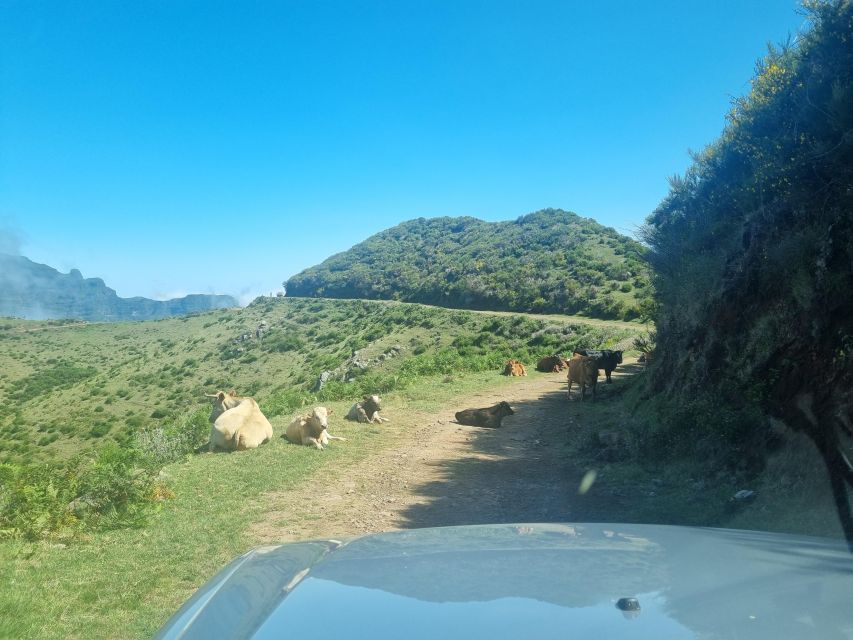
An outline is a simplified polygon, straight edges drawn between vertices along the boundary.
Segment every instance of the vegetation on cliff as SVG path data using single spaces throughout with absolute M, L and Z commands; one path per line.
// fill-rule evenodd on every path
M 646 439 L 649 451 L 686 452 L 708 461 L 724 462 L 746 473 L 762 468 L 768 448 L 778 444 L 781 423 L 808 434 L 827 462 L 844 519 L 843 478 L 853 482 L 853 474 L 841 453 L 853 440 L 853 240 L 853 3 L 833 1 L 807 3 L 812 28 L 792 43 L 772 48 L 759 64 L 748 95 L 734 102 L 721 138 L 697 155 L 686 176 L 673 178 L 669 195 L 650 217 L 643 237 L 649 243 L 657 306 L 657 348 L 650 371 L 650 401 L 645 405 L 652 431 Z

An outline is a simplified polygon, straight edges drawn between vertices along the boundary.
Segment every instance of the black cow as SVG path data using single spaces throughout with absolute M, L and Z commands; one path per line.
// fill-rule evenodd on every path
M 611 376 L 611 372 L 617 368 L 617 365 L 622 363 L 622 351 L 608 350 L 578 349 L 573 353 L 581 355 L 595 358 L 598 369 L 604 369 L 607 383 L 612 383 Z
M 466 409 L 455 414 L 456 419 L 459 424 L 492 428 L 499 428 L 504 417 L 515 413 L 507 402 L 503 401 L 489 408 L 475 409 Z

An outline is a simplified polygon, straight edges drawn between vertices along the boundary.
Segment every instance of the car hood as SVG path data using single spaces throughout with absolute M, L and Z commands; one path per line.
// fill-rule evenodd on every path
M 724 638 L 728 639 L 853 638 L 853 558 L 844 543 L 826 539 L 739 530 L 642 525 L 597 524 L 515 524 L 435 528 L 372 535 L 341 543 L 333 540 L 295 543 L 255 549 L 238 558 L 200 589 L 160 631 L 160 638 L 358 638 L 547 638 Z M 639 611 L 624 611 L 618 606 L 623 598 L 637 599 Z

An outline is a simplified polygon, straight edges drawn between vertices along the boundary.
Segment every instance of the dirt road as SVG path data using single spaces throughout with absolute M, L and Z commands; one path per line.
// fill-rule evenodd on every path
M 417 416 L 414 424 L 392 445 L 357 463 L 325 469 L 312 480 L 313 495 L 293 491 L 268 494 L 264 500 L 272 507 L 264 519 L 251 528 L 250 534 L 261 543 L 325 537 L 343 537 L 404 528 L 504 522 L 531 522 L 606 519 L 608 497 L 594 492 L 581 496 L 577 488 L 587 469 L 575 467 L 570 456 L 571 445 L 584 436 L 581 424 L 585 403 L 566 401 L 565 374 L 531 375 L 496 391 L 463 398 L 438 414 Z M 453 413 L 461 408 L 487 406 L 506 399 L 517 413 L 504 419 L 503 427 L 495 430 L 457 425 Z M 614 373 L 614 385 L 599 385 L 600 402 L 621 385 L 619 379 L 638 367 L 627 363 Z

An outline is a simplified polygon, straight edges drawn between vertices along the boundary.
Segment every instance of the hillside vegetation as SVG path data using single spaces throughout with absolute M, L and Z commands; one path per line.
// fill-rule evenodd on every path
M 593 221 L 570 212 L 548 209 L 505 222 L 487 222 L 470 217 L 411 220 L 381 232 L 354 247 L 298 274 L 285 283 L 288 295 L 311 297 L 391 299 L 458 308 L 563 313 L 629 320 L 640 316 L 650 295 L 648 269 L 643 259 L 643 245 Z
M 97 321 L 149 320 L 238 306 L 237 301 L 232 296 L 196 294 L 164 301 L 141 297 L 121 298 L 99 278 L 84 278 L 78 270 L 74 269 L 65 275 L 48 266 L 34 262 L 25 257 L 0 253 L 0 316 L 15 317 L 29 319 L 71 319 Z
M 653 401 L 643 403 L 649 433 L 648 450 L 689 455 L 698 463 L 731 469 L 748 476 L 763 468 L 769 450 L 784 445 L 782 424 L 809 435 L 829 466 L 842 520 L 850 517 L 842 484 L 853 477 L 841 451 L 853 452 L 853 264 L 853 8 L 852 2 L 808 3 L 812 27 L 792 45 L 773 48 L 759 64 L 748 95 L 734 103 L 721 138 L 698 155 L 686 175 L 672 180 L 671 192 L 649 219 L 644 236 L 650 244 L 657 304 L 657 345 L 647 393 Z
M 209 407 L 203 394 L 229 388 L 257 398 L 268 417 L 288 415 L 313 402 L 358 399 L 364 393 L 387 393 L 404 389 L 426 376 L 498 370 L 510 356 L 530 363 L 542 356 L 583 346 L 611 346 L 636 334 L 637 330 L 521 316 L 497 316 L 400 303 L 261 298 L 247 308 L 151 322 L 116 324 L 8 321 L 0 322 L 0 402 L 11 408 L 0 419 L 0 475 L 15 490 L 0 494 L 0 531 L 35 536 L 78 523 L 67 518 L 66 507 L 72 500 L 125 481 L 123 473 L 141 465 L 153 473 L 126 484 L 121 496 L 108 495 L 104 505 L 120 498 L 130 511 L 139 497 L 160 491 L 152 483 L 160 466 L 187 455 L 207 441 Z M 34 509 L 55 514 L 43 522 L 19 517 Z M 342 373 L 315 391 L 320 372 L 335 370 Z M 54 486 L 53 492 L 31 494 L 32 486 Z

